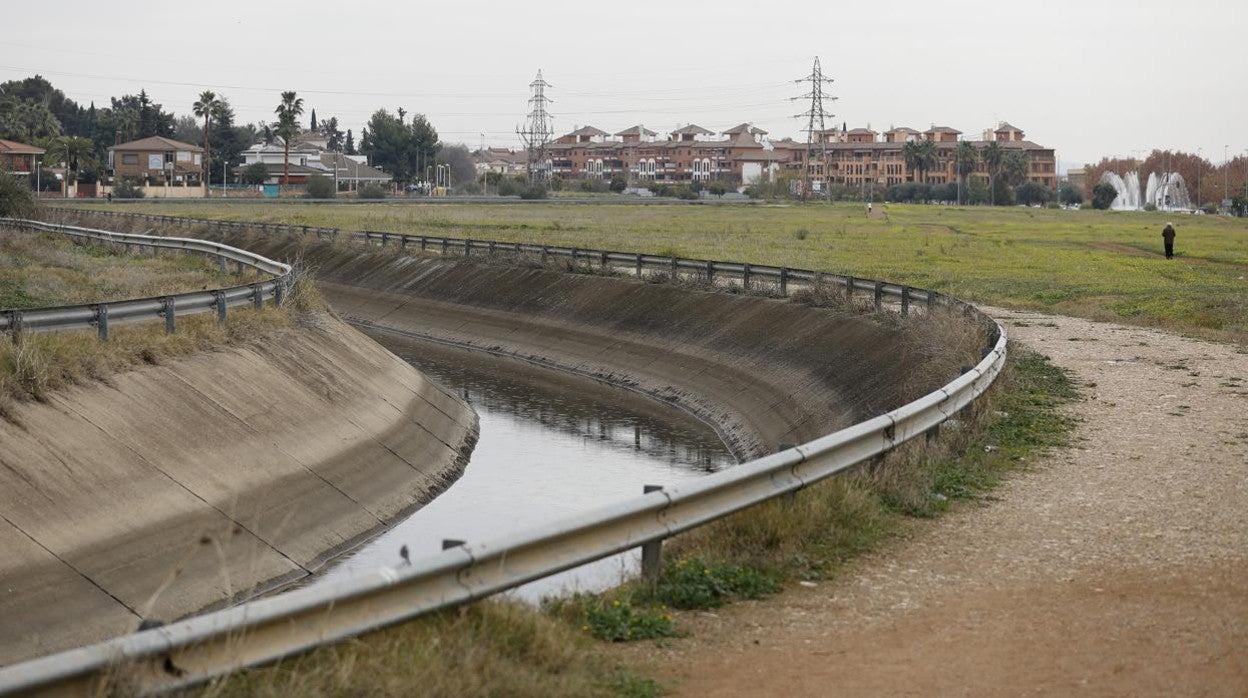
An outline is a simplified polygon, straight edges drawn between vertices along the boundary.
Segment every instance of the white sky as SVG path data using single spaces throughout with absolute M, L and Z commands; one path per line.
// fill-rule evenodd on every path
M 540 67 L 549 83 L 557 134 L 588 123 L 612 133 L 640 122 L 660 134 L 691 121 L 716 131 L 748 120 L 778 136 L 800 137 L 804 124 L 790 117 L 809 105 L 787 99 L 805 91 L 792 80 L 808 74 L 815 54 L 831 78 L 833 123 L 872 127 L 949 125 L 973 137 L 1003 119 L 1025 130 L 1029 139 L 1056 148 L 1063 162 L 1085 162 L 1159 147 L 1197 150 L 1218 163 L 1227 144 L 1232 157 L 1248 148 L 1248 45 L 1241 39 L 1248 16 L 1246 0 L 1054 0 L 1039 2 L 947 0 L 890 2 L 690 0 L 610 2 L 322 2 L 89 2 L 23 3 L 4 1 L 0 24 L 19 30 L 0 33 L 0 81 L 40 73 L 83 104 L 145 89 L 169 111 L 187 114 L 200 89 L 212 89 L 229 97 L 241 122 L 270 120 L 281 90 L 295 89 L 322 119 L 334 116 L 356 132 L 376 107 L 426 113 L 445 141 L 516 146 L 515 128 L 524 119 L 529 82 Z

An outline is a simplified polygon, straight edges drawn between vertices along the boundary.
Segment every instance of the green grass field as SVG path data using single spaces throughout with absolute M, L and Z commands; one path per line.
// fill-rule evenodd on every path
M 887 280 L 934 288 L 970 301 L 1169 328 L 1208 337 L 1248 343 L 1248 221 L 1210 216 L 1007 208 L 895 205 L 887 207 L 887 218 L 868 219 L 859 204 L 769 206 L 523 205 L 338 205 L 222 203 L 188 205 L 132 204 L 110 208 L 209 218 L 276 221 L 299 224 L 557 244 L 793 266 Z M 1178 258 L 1169 262 L 1163 258 L 1160 233 L 1167 219 L 1176 222 Z

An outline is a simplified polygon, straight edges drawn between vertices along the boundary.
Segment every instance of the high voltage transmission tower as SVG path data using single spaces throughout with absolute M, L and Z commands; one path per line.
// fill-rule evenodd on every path
M 545 89 L 551 86 L 543 79 L 540 68 L 535 79 L 530 83 L 531 95 L 529 101 L 530 111 L 523 126 L 517 127 L 517 131 L 526 146 L 528 157 L 528 169 L 530 183 L 538 183 L 546 181 L 550 174 L 546 156 L 546 146 L 552 135 L 552 118 L 546 107 L 552 101 L 545 96 Z
M 826 120 L 834 115 L 824 110 L 824 100 L 835 101 L 836 97 L 824 94 L 824 86 L 833 82 L 832 78 L 825 78 L 822 73 L 819 59 L 816 55 L 811 75 L 794 81 L 797 83 L 810 83 L 812 89 L 808 93 L 792 98 L 792 101 L 810 99 L 810 106 L 808 111 L 798 114 L 793 118 L 806 118 L 808 123 L 806 128 L 807 142 L 805 150 L 802 199 L 806 200 L 811 190 L 811 170 L 810 159 L 817 137 L 825 191 L 829 178 L 827 153 L 825 137 Z

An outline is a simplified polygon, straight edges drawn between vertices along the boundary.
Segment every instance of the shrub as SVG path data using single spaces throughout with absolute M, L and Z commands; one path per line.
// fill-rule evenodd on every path
M 387 197 L 389 193 L 388 188 L 378 183 L 366 183 L 357 190 L 357 197 L 361 199 L 383 199 Z
M 626 594 L 616 594 L 598 595 L 578 593 L 567 599 L 554 599 L 547 602 L 544 607 L 547 612 L 578 624 L 581 631 L 601 640 L 618 642 L 669 637 L 675 634 L 671 616 L 666 609 L 650 603 L 635 603 L 632 597 Z
M 128 179 L 121 179 L 113 188 L 112 193 L 115 198 L 130 199 L 140 199 L 144 197 L 144 192 L 135 181 Z
M 683 184 L 671 189 L 670 194 L 682 200 L 694 200 L 699 198 L 699 193 L 689 185 Z
M 305 190 L 305 198 L 322 199 L 334 198 L 336 194 L 333 181 L 327 177 L 320 175 L 313 175 L 308 177 Z
M 719 607 L 732 598 L 758 599 L 778 592 L 780 588 L 775 575 L 754 567 L 705 560 L 699 557 L 691 556 L 665 566 L 653 585 L 639 593 L 635 600 L 645 600 L 679 609 L 702 609 Z
M 525 187 L 518 192 L 521 199 L 532 200 L 543 199 L 547 198 L 547 191 L 546 187 L 540 184 L 536 184 Z
M 711 194 L 717 196 L 722 196 L 726 193 L 734 189 L 730 184 L 721 180 L 712 180 L 707 186 L 707 191 Z
M 608 191 L 608 185 L 601 180 L 595 179 L 585 179 L 580 182 L 579 187 L 581 191 L 591 193 L 604 193 Z
M 36 209 L 36 200 L 27 183 L 0 168 L 0 216 L 27 217 Z
M 1033 182 L 1028 182 L 1021 185 L 1015 189 L 1015 196 L 1018 204 L 1025 205 L 1043 205 L 1048 203 L 1052 198 L 1052 192 L 1041 184 Z
M 621 172 L 616 172 L 612 177 L 609 186 L 609 190 L 616 193 L 622 193 L 628 186 L 628 178 L 626 174 Z
M 1079 188 L 1068 182 L 1059 187 L 1058 197 L 1061 204 L 1069 206 L 1083 203 L 1083 195 Z
M 242 179 L 245 184 L 252 185 L 261 185 L 268 179 L 268 171 L 266 166 L 260 162 L 250 164 L 242 170 Z
M 1114 200 L 1117 196 L 1117 191 L 1114 186 L 1106 182 L 1100 182 L 1093 187 L 1092 194 L 1092 205 L 1094 209 L 1104 210 L 1110 208 Z

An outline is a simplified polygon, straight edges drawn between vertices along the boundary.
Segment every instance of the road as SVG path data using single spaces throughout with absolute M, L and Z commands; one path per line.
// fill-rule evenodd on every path
M 1071 409 L 1081 420 L 1075 443 L 1010 479 L 986 501 L 960 507 L 940 520 L 911 522 L 902 537 L 851 564 L 838 578 L 810 587 L 798 586 L 768 601 L 739 603 L 712 613 L 691 614 L 684 624 L 691 636 L 662 646 L 640 645 L 625 650 L 680 696 L 839 695 L 1091 695 L 1248 696 L 1248 350 L 1145 329 L 1025 312 L 993 310 L 1016 338 L 1074 372 L 1087 398 Z

